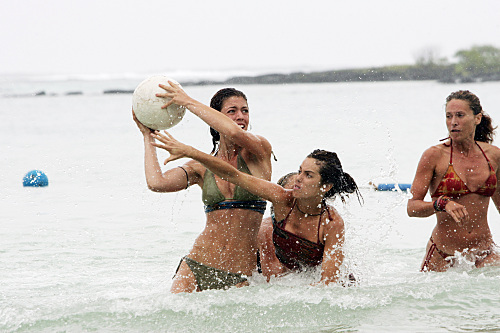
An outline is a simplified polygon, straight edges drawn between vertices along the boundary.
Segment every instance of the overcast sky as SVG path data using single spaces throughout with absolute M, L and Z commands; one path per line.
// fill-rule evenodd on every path
M 250 70 L 262 72 L 333 69 L 413 63 L 418 55 L 429 49 L 450 60 L 457 50 L 477 45 L 490 44 L 500 48 L 500 0 L 494 0 L 408 0 L 306 0 L 302 1 L 282 0 L 139 0 L 135 1 L 81 0 L 0 0 L 0 75 L 15 73 L 62 74 L 137 73 L 189 71 L 239 71 Z

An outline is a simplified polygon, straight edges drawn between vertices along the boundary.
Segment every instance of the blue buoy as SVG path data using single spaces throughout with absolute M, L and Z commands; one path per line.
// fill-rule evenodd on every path
M 23 186 L 26 187 L 41 187 L 48 186 L 48 178 L 44 172 L 40 170 L 32 170 L 27 173 L 23 178 Z
M 379 191 L 397 191 L 397 188 L 398 186 L 401 191 L 406 191 L 411 189 L 411 184 L 391 183 L 381 183 L 383 184 L 378 184 L 376 188 Z

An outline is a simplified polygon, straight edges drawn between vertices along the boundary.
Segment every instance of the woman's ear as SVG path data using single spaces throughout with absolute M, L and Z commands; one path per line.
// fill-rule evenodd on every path
M 480 114 L 475 115 L 475 124 L 478 125 L 479 125 L 482 119 L 482 113 L 478 113 Z
M 321 189 L 319 190 L 323 193 L 326 193 L 331 190 L 331 189 L 333 186 L 333 184 L 323 184 L 322 186 L 321 184 Z

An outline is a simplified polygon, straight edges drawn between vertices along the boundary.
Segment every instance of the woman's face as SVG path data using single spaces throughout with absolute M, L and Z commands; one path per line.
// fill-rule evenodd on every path
M 233 120 L 239 126 L 246 131 L 248 129 L 249 119 L 249 110 L 247 102 L 244 97 L 236 96 L 232 96 L 224 100 L 222 107 L 221 112 Z
M 446 108 L 446 123 L 450 137 L 456 140 L 464 139 L 474 137 L 476 126 L 480 123 L 482 114 L 474 115 L 472 110 L 469 105 L 468 101 L 456 99 L 453 99 L 447 103 Z
M 321 191 L 322 185 L 321 186 L 320 166 L 315 158 L 306 158 L 302 163 L 300 167 L 299 172 L 295 179 L 295 184 L 293 188 L 294 197 L 299 198 L 307 198 L 317 196 L 323 196 L 324 192 L 325 191 Z

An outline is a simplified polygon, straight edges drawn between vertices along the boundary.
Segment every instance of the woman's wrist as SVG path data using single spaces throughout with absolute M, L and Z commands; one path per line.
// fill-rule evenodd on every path
M 199 157 L 198 153 L 201 153 L 197 149 L 193 147 L 188 145 L 184 145 L 183 150 L 185 157 L 192 158 L 192 159 L 196 159 L 196 157 Z
M 187 101 L 181 106 L 183 106 L 189 110 L 192 111 L 194 110 L 192 109 L 196 109 L 205 106 L 203 103 L 199 102 L 196 100 L 190 97 L 189 97 Z
M 447 196 L 443 195 L 442 195 L 435 200 L 434 200 L 433 204 L 434 210 L 440 212 L 445 211 L 446 206 L 451 200 L 451 198 Z
M 146 144 L 150 144 L 154 142 L 155 142 L 155 140 L 151 135 L 152 132 L 147 132 L 149 133 L 143 133 L 144 143 Z

